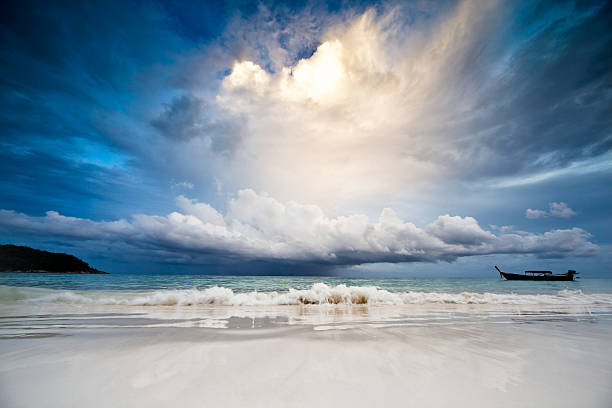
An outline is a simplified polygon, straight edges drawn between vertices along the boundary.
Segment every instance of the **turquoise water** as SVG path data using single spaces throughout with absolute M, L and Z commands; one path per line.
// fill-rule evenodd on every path
M 42 274 L 2 274 L 0 278 L 0 320 L 4 314 L 6 321 L 0 323 L 0 335 L 15 336 L 31 335 L 32 330 L 51 330 L 73 328 L 91 328 L 107 325 L 137 327 L 186 327 L 231 328 L 236 324 L 254 327 L 281 324 L 309 324 L 323 330 L 340 325 L 390 325 L 461 324 L 483 320 L 507 322 L 529 319 L 608 319 L 612 314 L 612 279 L 582 279 L 575 282 L 538 282 L 504 281 L 494 278 L 375 278 L 303 277 L 161 275 L 71 275 Z
M 0 285 L 18 287 L 31 287 L 77 291 L 147 291 L 166 290 L 205 289 L 217 286 L 229 289 L 235 292 L 284 292 L 291 288 L 299 290 L 307 289 L 320 282 L 332 287 L 343 284 L 348 286 L 365 287 L 372 286 L 392 292 L 416 292 L 457 293 L 468 292 L 477 293 L 554 294 L 564 290 L 579 291 L 586 294 L 595 293 L 612 293 L 612 279 L 579 279 L 574 282 L 540 282 L 506 281 L 495 278 L 370 278 L 296 277 L 177 275 L 149 275 L 145 274 L 117 275 L 84 275 L 22 274 L 2 273 L 0 277 Z

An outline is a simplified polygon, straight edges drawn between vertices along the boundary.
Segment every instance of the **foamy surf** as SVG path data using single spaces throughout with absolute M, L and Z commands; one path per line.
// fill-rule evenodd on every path
M 293 288 L 283 292 L 262 292 L 258 291 L 236 292 L 231 289 L 219 286 L 215 286 L 204 289 L 161 290 L 145 292 L 103 291 L 74 291 L 28 288 L 0 287 L 0 302 L 13 302 L 109 305 L 163 306 L 225 305 L 229 306 L 308 305 L 340 304 L 345 305 L 405 305 L 448 304 L 471 305 L 485 304 L 500 305 L 612 305 L 612 294 L 586 294 L 579 290 L 562 290 L 552 294 L 508 294 L 468 292 L 452 293 L 410 291 L 404 292 L 393 292 L 373 286 L 348 286 L 343 284 L 332 286 L 322 283 L 315 283 L 310 288 L 298 290 Z

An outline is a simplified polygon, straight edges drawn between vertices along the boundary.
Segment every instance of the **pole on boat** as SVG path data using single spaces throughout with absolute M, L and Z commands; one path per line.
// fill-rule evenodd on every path
M 499 273 L 500 274 L 500 278 L 503 278 L 502 272 L 498 267 L 496 264 L 495 267 Z

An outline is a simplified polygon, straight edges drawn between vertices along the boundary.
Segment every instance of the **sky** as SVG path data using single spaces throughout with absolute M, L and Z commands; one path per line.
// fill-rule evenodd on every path
M 376 276 L 492 276 L 495 263 L 507 270 L 549 269 L 559 273 L 573 268 L 588 276 L 612 276 L 612 16 L 612 5 L 605 1 L 296 1 L 292 2 L 236 1 L 122 1 L 91 2 L 6 1 L 0 7 L 0 242 L 74 254 L 98 268 L 115 273 L 294 274 Z

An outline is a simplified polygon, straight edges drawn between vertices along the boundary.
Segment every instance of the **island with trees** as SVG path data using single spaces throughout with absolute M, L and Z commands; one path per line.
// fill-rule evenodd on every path
M 6 245 L 0 245 L 0 272 L 25 273 L 61 273 L 84 274 L 109 274 L 105 272 L 93 268 L 88 264 L 75 256 L 63 253 L 56 253 L 39 250 L 24 246 Z

